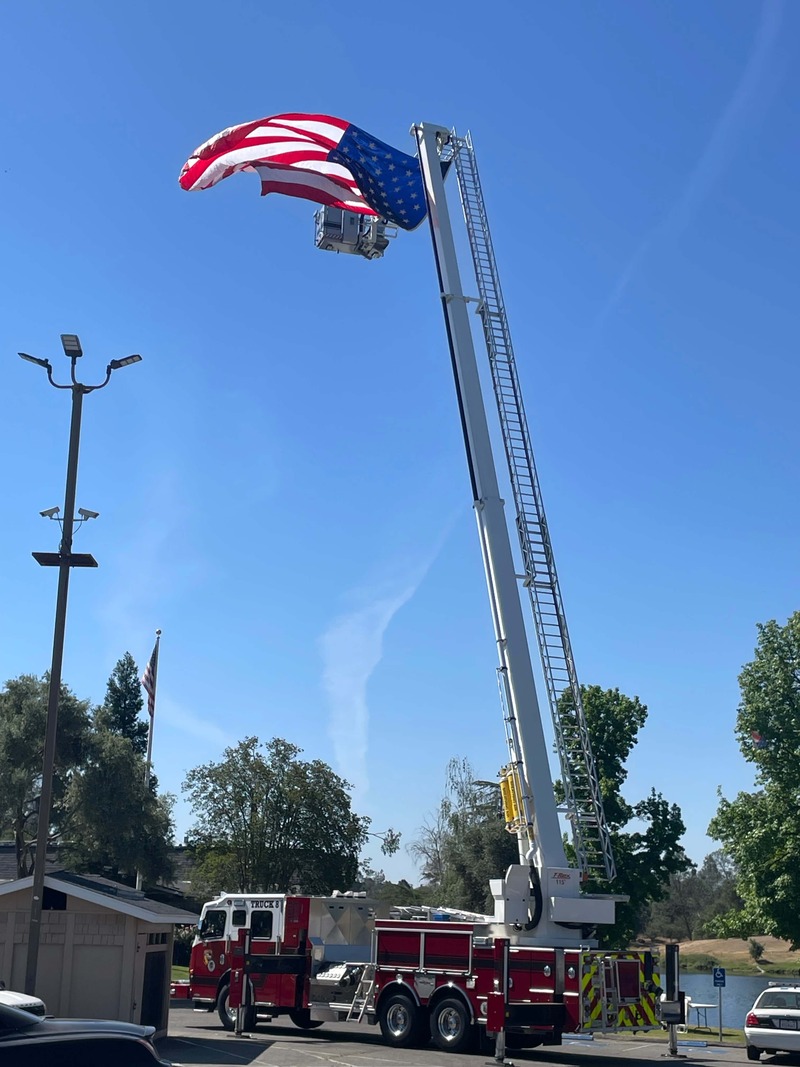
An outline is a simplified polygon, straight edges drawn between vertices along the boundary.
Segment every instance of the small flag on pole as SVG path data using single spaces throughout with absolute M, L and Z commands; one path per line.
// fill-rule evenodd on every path
M 158 657 L 160 636 L 161 630 L 156 630 L 156 641 L 150 658 L 148 662 L 141 680 L 141 684 L 145 690 L 148 697 L 148 711 L 151 721 L 154 718 L 157 678 Z

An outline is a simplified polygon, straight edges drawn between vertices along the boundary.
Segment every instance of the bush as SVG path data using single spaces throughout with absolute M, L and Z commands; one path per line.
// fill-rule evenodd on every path
M 763 944 L 752 938 L 749 941 L 749 953 L 751 958 L 756 962 L 760 960 L 764 954 L 765 948 Z
M 188 966 L 190 962 L 191 949 L 194 938 L 196 927 L 191 925 L 186 926 L 176 926 L 174 936 L 172 961 L 173 965 Z

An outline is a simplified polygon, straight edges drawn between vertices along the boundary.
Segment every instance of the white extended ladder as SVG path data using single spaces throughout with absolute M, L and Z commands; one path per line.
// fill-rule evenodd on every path
M 524 567 L 523 581 L 530 597 L 559 758 L 566 803 L 579 868 L 585 877 L 610 882 L 615 876 L 615 864 L 569 636 L 517 371 L 471 136 L 460 137 L 453 131 L 447 150 L 453 154 L 480 300 L 479 308 L 516 510 L 516 524 Z M 512 759 L 521 759 L 512 746 Z

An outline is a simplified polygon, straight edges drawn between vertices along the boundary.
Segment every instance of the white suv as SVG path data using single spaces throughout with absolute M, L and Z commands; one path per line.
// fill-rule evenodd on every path
M 44 1002 L 40 999 L 34 996 L 6 990 L 4 983 L 0 981 L 0 1005 L 4 1005 L 26 1011 L 34 1015 L 42 1017 L 46 1016 L 46 1007 Z
M 800 1053 L 800 983 L 786 982 L 771 982 L 767 989 L 760 993 L 745 1020 L 746 1051 L 748 1060 L 757 1061 L 762 1052 L 770 1054 L 777 1052 Z

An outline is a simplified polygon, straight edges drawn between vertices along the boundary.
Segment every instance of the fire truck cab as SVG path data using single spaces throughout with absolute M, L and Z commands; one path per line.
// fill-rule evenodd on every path
M 388 915 L 388 907 L 359 894 L 335 894 L 326 898 L 280 894 L 223 894 L 204 905 L 192 949 L 190 968 L 190 994 L 196 1010 L 217 1011 L 225 1028 L 234 1029 L 237 1008 L 246 1000 L 246 1022 L 251 1028 L 259 1015 L 273 1016 L 286 1014 L 303 1029 L 339 1017 L 333 1006 L 340 999 L 347 1009 L 353 996 L 348 975 L 371 960 L 373 919 Z

